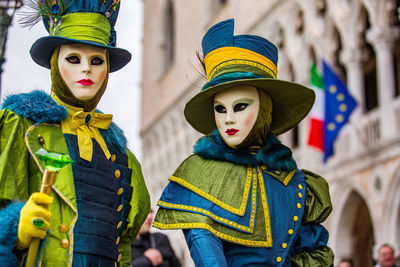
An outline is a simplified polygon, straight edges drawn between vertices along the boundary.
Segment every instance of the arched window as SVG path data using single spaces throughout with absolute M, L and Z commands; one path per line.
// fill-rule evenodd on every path
M 174 60 L 175 54 L 175 26 L 174 9 L 174 5 L 172 0 L 167 0 L 164 16 L 163 31 L 162 50 L 163 56 L 162 73 L 164 73 L 172 64 Z
M 367 42 L 365 34 L 369 30 L 371 26 L 369 22 L 368 16 L 365 14 L 365 29 L 362 43 L 362 47 L 363 61 L 362 61 L 364 80 L 364 101 L 365 105 L 364 110 L 367 112 L 379 106 L 378 99 L 377 74 L 377 68 L 376 57 L 375 52 L 371 44 Z M 367 12 L 363 7 L 363 12 L 367 15 Z
M 334 64 L 337 75 L 338 75 L 344 84 L 347 84 L 347 75 L 345 67 L 343 65 L 340 60 L 340 54 L 342 50 L 342 42 L 341 37 L 337 29 L 336 28 L 334 29 L 337 42 L 337 48 L 335 51 L 334 56 L 334 60 L 333 64 Z
M 400 40 L 395 44 L 394 49 L 394 59 L 395 77 L 395 90 L 394 94 L 396 97 L 400 95 Z

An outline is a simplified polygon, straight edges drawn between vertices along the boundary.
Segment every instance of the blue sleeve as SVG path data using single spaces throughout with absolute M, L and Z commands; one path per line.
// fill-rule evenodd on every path
M 13 252 L 17 240 L 18 230 L 18 226 L 20 214 L 20 211 L 24 205 L 24 203 L 13 203 L 0 210 L 0 261 L 4 267 L 11 267 L 18 266 L 18 258 Z
M 291 253 L 292 255 L 297 254 L 303 251 L 312 251 L 326 246 L 328 241 L 329 235 L 328 231 L 320 224 L 313 224 L 302 224 L 300 227 L 299 232 L 292 250 Z

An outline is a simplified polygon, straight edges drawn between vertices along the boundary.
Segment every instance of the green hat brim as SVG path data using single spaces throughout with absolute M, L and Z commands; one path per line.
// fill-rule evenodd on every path
M 313 90 L 297 83 L 275 79 L 263 78 L 257 78 L 255 79 L 246 79 L 230 81 L 213 86 L 202 91 L 189 100 L 186 105 L 184 111 L 185 118 L 192 126 L 196 130 L 204 134 L 208 134 L 217 128 L 215 123 L 214 114 L 214 95 L 227 89 L 238 86 L 254 86 L 265 91 L 271 97 L 273 104 L 271 131 L 274 135 L 279 135 L 287 131 L 297 125 L 310 111 L 315 101 L 315 94 Z
M 118 70 L 125 66 L 131 59 L 131 55 L 130 52 L 124 49 L 111 46 L 107 46 L 96 42 L 72 39 L 64 37 L 54 36 L 47 36 L 38 39 L 31 47 L 30 52 L 32 59 L 38 64 L 46 68 L 50 69 L 50 60 L 54 49 L 62 45 L 75 44 L 85 44 L 107 49 L 109 53 L 110 65 L 110 73 Z

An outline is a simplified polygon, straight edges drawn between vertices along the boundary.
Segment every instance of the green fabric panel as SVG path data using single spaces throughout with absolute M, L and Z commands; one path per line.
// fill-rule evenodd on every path
M 245 233 L 241 231 L 236 230 L 214 221 L 208 217 L 195 213 L 176 210 L 169 209 L 165 209 L 161 207 L 158 210 L 154 220 L 156 222 L 165 224 L 188 223 L 204 223 L 210 226 L 217 231 L 230 236 L 247 240 L 256 241 L 266 241 L 265 221 L 263 208 L 261 204 L 261 192 L 259 190 L 257 198 L 257 203 L 260 203 L 257 207 L 256 216 L 256 223 L 254 229 L 254 233 L 252 234 Z M 182 226 L 177 228 L 170 228 L 173 229 L 182 229 Z M 229 240 L 228 241 L 236 243 L 235 241 Z M 189 226 L 187 228 L 194 228 Z M 219 237 L 223 239 L 225 238 Z
M 131 267 L 131 245 L 134 241 L 135 239 L 131 240 L 133 239 L 122 238 L 118 246 L 119 253 L 122 255 L 121 258 L 121 260 L 119 266 L 122 267 Z
M 264 172 L 278 180 L 283 183 L 286 178 L 290 173 L 292 171 L 276 171 L 272 172 L 270 171 L 262 171 Z
M 33 158 L 31 157 L 24 140 L 26 130 L 32 125 L 31 121 L 20 116 L 9 110 L 0 110 L 0 203 L 4 205 L 12 200 L 27 200 L 32 193 L 39 191 L 42 178 L 42 174 Z M 61 224 L 66 223 L 71 230 L 75 214 L 71 208 L 56 192 L 52 191 L 53 202 L 50 208 L 52 216 L 49 232 L 41 250 L 41 267 L 50 267 L 67 266 L 68 262 L 69 249 L 65 249 L 60 246 L 61 239 L 70 239 L 70 233 L 61 233 L 58 228 Z M 132 208 L 128 217 L 129 224 L 122 234 L 120 249 L 122 256 L 123 266 L 130 266 L 130 244 L 134 241 L 139 230 L 149 211 L 150 204 L 149 195 L 142 174 L 140 166 L 133 154 L 128 151 L 128 163 L 132 171 L 132 177 L 133 195 L 131 201 Z M 60 126 L 41 124 L 29 133 L 28 140 L 32 150 L 36 150 L 40 147 L 37 137 L 38 133 L 44 138 L 47 150 L 68 154 L 68 149 Z M 60 170 L 57 174 L 54 187 L 76 208 L 76 202 L 71 164 Z
M 40 124 L 31 131 L 28 136 L 28 143 L 33 153 L 42 147 L 38 140 L 38 135 L 42 136 L 47 150 L 53 152 L 69 155 L 68 147 L 63 134 L 59 125 Z M 73 179 L 69 179 L 68 177 L 73 177 L 72 167 L 71 163 L 58 171 L 55 180 L 54 185 L 68 200 L 75 208 L 77 207 L 75 194 L 74 183 Z
M 319 249 L 311 251 L 310 252 L 304 251 L 291 257 L 291 261 L 292 267 L 310 267 L 308 266 L 317 267 L 333 267 L 334 261 L 334 256 L 333 251 L 328 247 L 326 246 Z
M 27 200 L 30 194 L 40 189 L 41 177 L 42 176 L 33 160 L 29 157 L 29 153 L 25 144 L 24 137 L 26 129 L 32 124 L 29 120 L 19 116 L 9 110 L 1 110 L 0 113 L 0 194 L 0 200 Z
M 173 176 L 183 179 L 192 185 L 196 187 L 223 202 L 228 204 L 234 208 L 239 209 L 242 202 L 247 174 L 247 168 L 241 165 L 237 165 L 233 163 L 227 162 L 216 161 L 204 159 L 197 155 L 192 155 L 183 162 L 174 173 Z M 215 177 L 219 177 L 219 179 L 215 179 Z
M 272 78 L 268 73 L 256 67 L 248 65 L 240 64 L 232 64 L 234 65 L 229 65 L 222 68 L 215 72 L 212 78 L 214 79 L 215 78 L 222 75 L 235 72 L 250 72 L 265 78 Z
M 133 242 L 135 239 L 143 223 L 147 216 L 150 211 L 150 197 L 143 176 L 140 164 L 134 155 L 134 154 L 127 150 L 128 162 L 128 167 L 132 169 L 131 185 L 133 188 L 132 197 L 130 202 L 131 206 L 131 210 L 129 215 L 127 219 L 128 223 L 126 230 L 123 234 Z
M 302 170 L 305 175 L 307 188 L 307 194 L 305 211 L 302 223 L 321 223 L 327 219 L 332 210 L 332 205 L 329 192 L 329 186 L 326 180 L 322 177 L 318 175 L 307 170 Z
M 76 12 L 72 13 L 69 13 L 62 16 L 62 23 L 57 27 L 50 27 L 50 36 L 58 36 L 78 40 L 91 41 L 106 45 L 110 45 L 111 26 L 108 19 L 104 19 L 103 15 L 98 13 L 84 12 Z

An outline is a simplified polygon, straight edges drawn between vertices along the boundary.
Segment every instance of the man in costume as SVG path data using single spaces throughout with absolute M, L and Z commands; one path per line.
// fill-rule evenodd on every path
M 26 2 L 36 12 L 26 19 L 27 23 L 35 22 L 41 17 L 50 35 L 39 39 L 33 44 L 30 53 L 36 63 L 51 70 L 52 87 L 51 96 L 41 91 L 9 96 L 4 100 L 0 114 L 0 261 L 3 266 L 17 266 L 25 261 L 26 252 L 34 238 L 43 239 L 37 259 L 39 266 L 130 266 L 131 258 L 130 247 L 148 213 L 150 204 L 148 192 L 142 174 L 140 165 L 133 154 L 127 149 L 127 141 L 121 130 L 112 121 L 112 115 L 99 113 L 95 108 L 106 88 L 109 72 L 117 71 L 130 61 L 132 55 L 126 50 L 115 47 L 116 35 L 114 28 L 120 5 L 120 0 L 41 0 Z M 41 148 L 49 152 L 69 155 L 73 162 L 57 172 L 50 196 L 39 192 L 42 174 L 45 167 L 36 153 Z
M 309 171 L 298 169 L 290 149 L 280 143 L 276 136 L 285 132 L 298 124 L 307 114 L 313 105 L 315 96 L 312 90 L 301 85 L 277 79 L 278 50 L 272 43 L 262 37 L 251 35 L 234 35 L 234 20 L 226 20 L 211 27 L 203 38 L 202 45 L 208 83 L 187 103 L 184 111 L 186 119 L 196 130 L 207 135 L 199 140 L 194 147 L 194 154 L 185 160 L 173 174 L 158 203 L 159 208 L 153 225 L 161 229 L 182 229 L 192 257 L 197 266 L 333 266 L 333 252 L 327 245 L 328 232 L 320 223 L 326 219 L 332 210 L 327 182 L 321 177 Z

